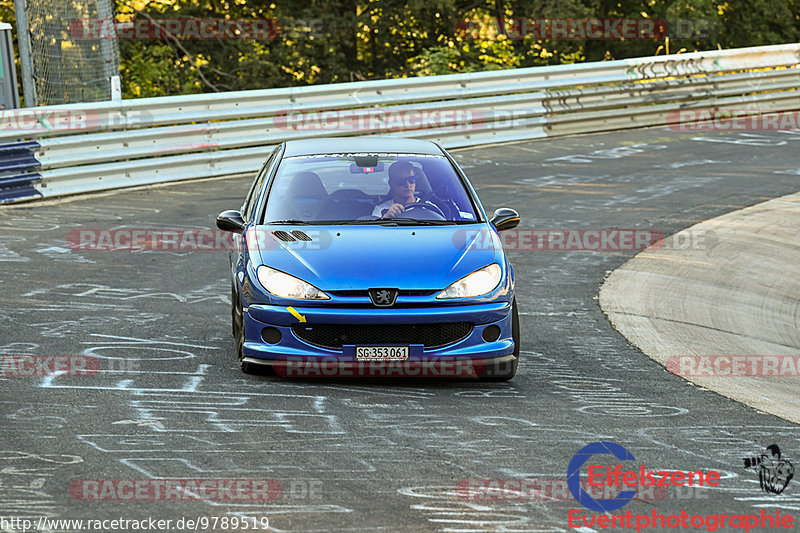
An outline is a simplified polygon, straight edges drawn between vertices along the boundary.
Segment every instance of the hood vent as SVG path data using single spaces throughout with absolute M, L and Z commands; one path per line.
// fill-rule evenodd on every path
M 280 230 L 278 231 L 274 231 L 272 232 L 275 237 L 282 241 L 287 242 L 295 242 L 296 240 L 292 235 L 284 231 Z
M 312 241 L 311 237 L 310 237 L 305 233 L 303 231 L 297 230 L 293 230 L 290 234 L 300 241 L 305 241 L 307 242 Z

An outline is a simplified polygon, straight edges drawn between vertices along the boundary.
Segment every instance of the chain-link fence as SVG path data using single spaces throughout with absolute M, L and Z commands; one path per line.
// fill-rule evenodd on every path
M 36 101 L 37 105 L 52 105 L 68 103 L 111 100 L 111 77 L 119 74 L 119 44 L 114 38 L 88 39 L 75 30 L 76 25 L 88 19 L 106 21 L 114 18 L 113 0 L 26 0 Z

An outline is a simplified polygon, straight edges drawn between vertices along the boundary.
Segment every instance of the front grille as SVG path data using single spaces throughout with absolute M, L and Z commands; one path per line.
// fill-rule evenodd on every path
M 334 291 L 327 291 L 329 294 L 340 297 L 369 297 L 369 292 L 366 290 L 336 290 Z M 398 297 L 409 296 L 429 296 L 441 291 L 442 290 L 432 290 L 428 289 L 420 290 L 404 290 L 402 289 L 398 291 Z
M 343 345 L 356 345 L 423 344 L 425 348 L 435 348 L 454 343 L 467 337 L 473 329 L 473 324 L 468 322 L 417 324 L 399 325 L 395 324 L 389 325 L 314 324 L 300 323 L 292 325 L 292 330 L 297 337 L 311 344 L 332 349 L 341 349 Z

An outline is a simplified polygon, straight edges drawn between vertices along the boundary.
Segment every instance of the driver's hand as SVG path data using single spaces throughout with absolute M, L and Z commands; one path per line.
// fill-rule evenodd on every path
M 404 212 L 404 206 L 399 203 L 393 203 L 389 208 L 383 217 L 395 217 L 399 215 Z

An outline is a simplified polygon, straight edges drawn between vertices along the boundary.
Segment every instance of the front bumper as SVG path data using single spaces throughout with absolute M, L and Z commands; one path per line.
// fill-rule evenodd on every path
M 341 324 L 343 328 L 361 324 L 388 325 L 434 324 L 464 322 L 473 324 L 472 330 L 464 338 L 445 346 L 427 347 L 423 344 L 409 343 L 409 362 L 419 362 L 469 359 L 473 361 L 501 362 L 513 354 L 514 348 L 512 337 L 511 302 L 496 302 L 457 306 L 453 305 L 385 308 L 308 306 L 292 308 L 255 304 L 244 310 L 245 342 L 242 350 L 246 362 L 257 364 L 268 364 L 293 358 L 301 358 L 307 361 L 326 361 L 342 363 L 355 363 L 355 344 L 344 344 L 340 349 L 323 347 L 301 340 L 291 329 L 300 322 L 299 315 L 309 324 Z M 488 342 L 483 338 L 484 329 L 497 325 L 500 333 L 496 340 Z M 281 333 L 279 342 L 268 343 L 261 337 L 265 328 L 270 328 L 274 339 L 274 329 Z M 368 344 L 375 345 L 389 345 L 379 341 Z

